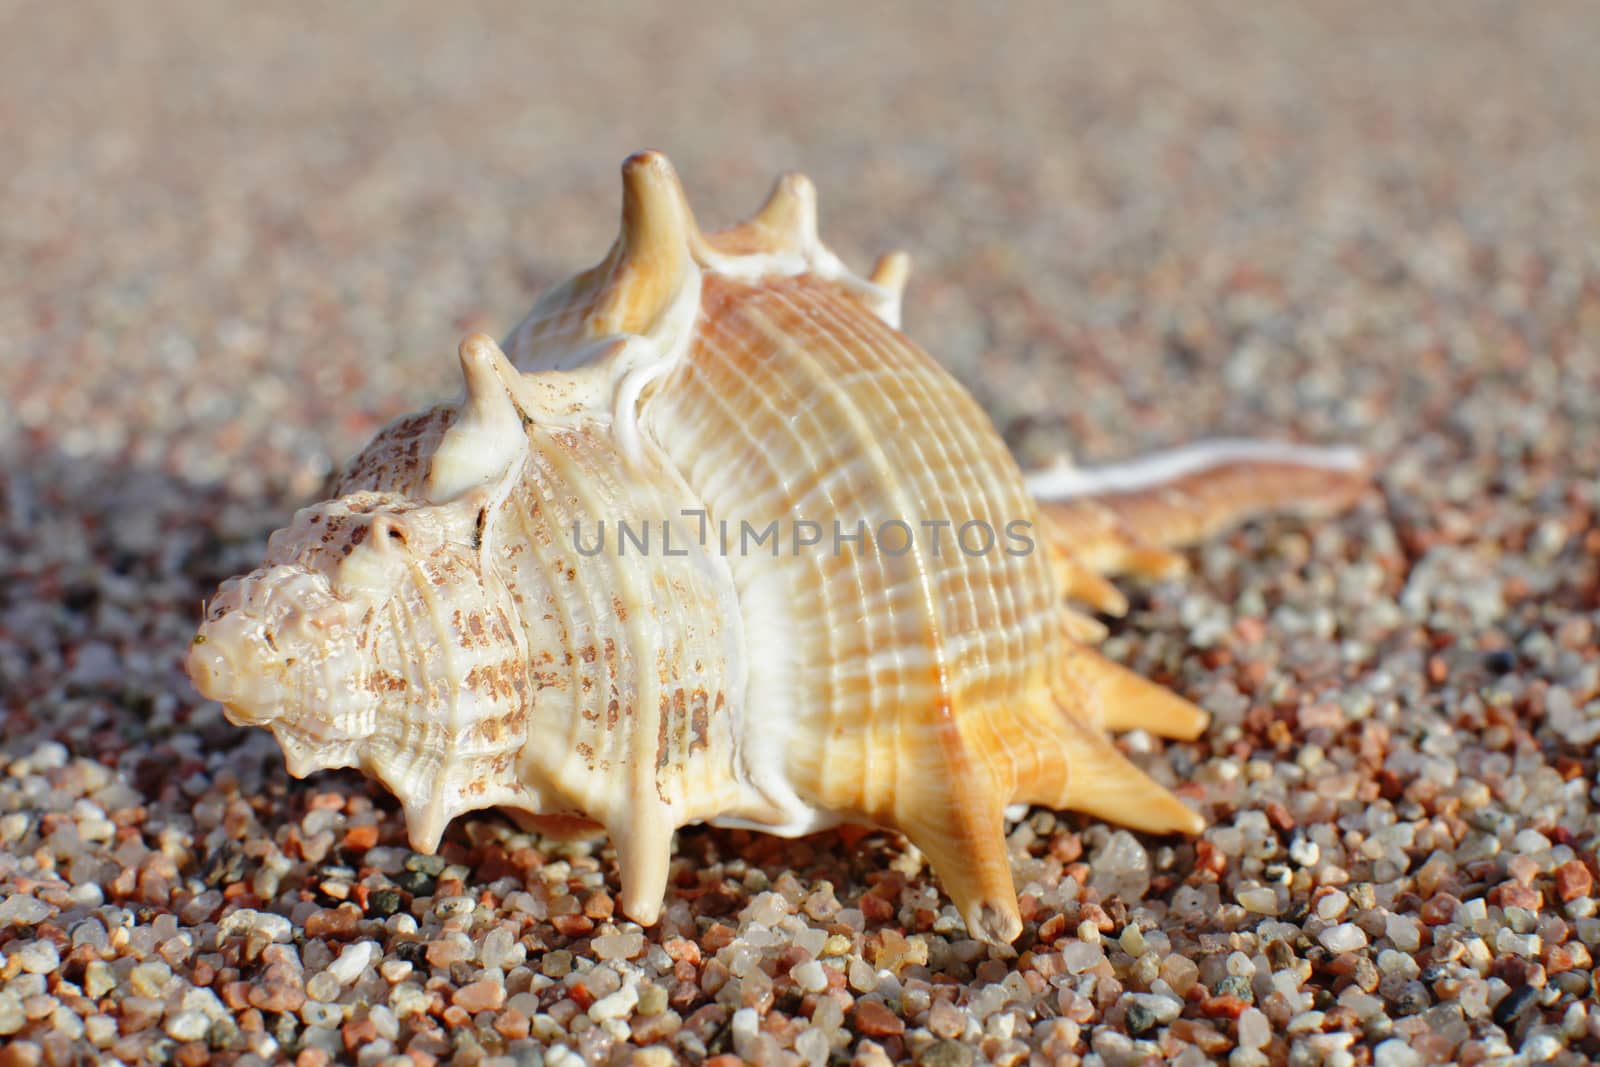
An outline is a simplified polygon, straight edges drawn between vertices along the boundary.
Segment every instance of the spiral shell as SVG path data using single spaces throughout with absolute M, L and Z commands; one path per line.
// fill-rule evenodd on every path
M 1090 647 L 1103 627 L 1068 600 L 1111 614 L 1127 608 L 1108 573 L 1168 574 L 1184 563 L 1171 549 L 1268 507 L 1327 511 L 1350 502 L 1366 482 L 1362 462 L 1351 452 L 1223 441 L 1096 472 L 1067 466 L 1025 477 L 972 397 L 898 329 L 905 257 L 885 256 L 868 278 L 854 275 L 819 241 L 811 183 L 788 175 L 753 219 L 726 232 L 701 234 L 667 160 L 644 152 L 623 165 L 623 231 L 602 263 L 546 294 L 501 348 L 480 334 L 461 343 L 465 396 L 390 425 L 345 469 L 329 500 L 305 509 L 271 539 L 263 567 L 220 588 L 188 656 L 190 676 L 236 723 L 268 726 L 281 742 L 290 774 L 355 765 L 401 798 L 413 847 L 431 852 L 454 815 L 493 806 L 602 824 L 616 845 L 625 913 L 647 925 L 660 913 L 674 828 L 698 821 L 797 836 L 846 820 L 899 829 L 926 854 L 975 937 L 1007 943 L 1022 929 L 1004 841 L 1004 808 L 1016 802 L 1079 810 L 1150 832 L 1197 831 L 1201 817 L 1121 756 L 1102 731 L 1140 727 L 1170 738 L 1195 738 L 1208 720 L 1198 708 L 1104 659 Z

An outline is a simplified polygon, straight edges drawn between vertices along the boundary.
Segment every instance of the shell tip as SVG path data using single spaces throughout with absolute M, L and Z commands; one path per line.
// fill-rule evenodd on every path
M 518 379 L 518 374 L 496 342 L 485 333 L 475 332 L 462 339 L 458 352 L 467 392 L 467 407 L 474 417 L 489 425 L 513 425 L 517 417 L 516 403 L 513 393 L 513 385 Z
M 441 796 L 433 795 L 418 801 L 404 801 L 404 809 L 408 839 L 413 851 L 428 855 L 435 854 L 451 817 L 444 809 Z
M 688 212 L 686 196 L 674 167 L 662 152 L 646 149 L 627 158 L 622 166 L 623 188 L 623 242 L 629 255 L 649 256 L 684 248 L 694 228 Z
M 910 270 L 910 256 L 902 250 L 881 255 L 875 264 L 869 279 L 873 284 L 888 291 L 898 300 L 903 294 Z
M 1023 925 L 1018 908 L 1014 905 L 1007 907 L 992 901 L 984 901 L 970 909 L 963 917 L 970 933 L 980 940 L 996 946 L 1008 945 L 1015 941 L 1022 931 Z
M 629 183 L 653 179 L 676 184 L 677 180 L 675 170 L 665 154 L 656 149 L 644 149 L 627 156 L 622 165 L 623 178 Z
M 803 173 L 787 172 L 778 177 L 767 200 L 751 221 L 779 237 L 781 243 L 798 249 L 808 248 L 816 243 L 818 236 L 818 223 L 817 194 L 814 184 Z
M 441 439 L 429 464 L 425 496 L 433 503 L 445 503 L 477 485 L 488 483 L 501 476 L 517 459 L 527 444 L 521 431 L 522 409 L 515 391 L 521 377 L 493 340 L 483 333 L 473 333 L 460 342 L 459 353 L 466 394 L 456 419 Z
M 485 333 L 475 332 L 468 335 L 459 343 L 458 352 L 464 368 L 472 366 L 493 366 L 498 359 L 505 359 L 504 354 L 497 343 Z
M 607 827 L 616 853 L 621 883 L 620 906 L 624 914 L 642 926 L 652 926 L 659 920 L 667 887 L 674 829 L 662 811 L 640 806 L 626 822 L 615 821 Z

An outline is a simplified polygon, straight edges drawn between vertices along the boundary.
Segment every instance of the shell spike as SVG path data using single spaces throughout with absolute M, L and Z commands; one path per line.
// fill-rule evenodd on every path
M 875 292 L 869 295 L 867 303 L 889 325 L 899 329 L 901 320 L 903 295 L 910 268 L 910 258 L 905 252 L 891 252 L 879 257 L 868 279 Z
M 809 178 L 797 172 L 788 172 L 778 177 L 766 202 L 750 220 L 750 225 L 763 229 L 772 235 L 773 243 L 778 250 L 804 250 L 812 247 L 818 242 L 818 204 L 816 190 Z
M 659 919 L 667 886 L 674 830 L 658 811 L 645 804 L 607 827 L 616 853 L 621 885 L 620 907 L 624 914 L 642 926 L 653 926 Z
M 1060 745 L 1060 761 L 1041 762 L 1037 779 L 1019 783 L 1017 800 L 1084 812 L 1098 818 L 1143 832 L 1198 834 L 1206 825 L 1203 817 L 1130 761 L 1099 732 L 1064 713 L 1059 716 L 1056 737 Z
M 646 150 L 629 157 L 622 166 L 622 229 L 609 255 L 600 266 L 580 279 L 594 294 L 586 328 L 589 337 L 646 333 L 654 322 L 671 307 L 676 296 L 696 270 L 689 251 L 701 240 L 676 171 L 662 153 Z
M 1109 730 L 1144 729 L 1157 736 L 1192 741 L 1203 733 L 1209 721 L 1207 713 L 1179 695 L 1138 675 L 1088 648 L 1073 647 L 1059 669 L 1056 687 L 1057 701 Z
M 432 854 L 436 852 L 445 830 L 454 814 L 446 809 L 442 793 L 435 789 L 429 789 L 422 795 L 414 796 L 403 801 L 408 839 L 413 850 L 422 854 Z
M 1061 607 L 1060 616 L 1063 632 L 1070 641 L 1085 644 L 1096 644 L 1105 640 L 1109 635 L 1109 628 L 1098 619 L 1068 607 Z
M 1010 944 L 1021 933 L 1022 925 L 1006 844 L 1003 807 L 996 798 L 949 798 L 953 805 L 977 799 L 977 805 L 942 812 L 930 810 L 905 822 L 901 830 L 926 856 L 973 937 L 995 945 Z
M 1099 573 L 1064 554 L 1058 554 L 1054 560 L 1058 582 L 1067 598 L 1086 604 L 1095 611 L 1117 617 L 1125 616 L 1130 607 L 1127 598 L 1112 582 Z
M 628 259 L 637 260 L 665 254 L 675 255 L 686 249 L 696 229 L 679 176 L 665 154 L 647 149 L 631 156 L 622 165 L 623 189 L 623 230 L 619 240 Z
M 1003 812 L 1011 787 L 997 784 L 994 765 L 984 758 L 989 740 L 963 736 L 951 710 L 942 707 L 931 723 L 924 723 L 924 743 L 909 767 L 901 768 L 891 824 L 902 831 L 926 856 L 973 936 L 993 944 L 1009 944 L 1022 929 L 1006 841 Z
M 458 354 L 466 384 L 468 403 L 477 417 L 502 419 L 518 417 L 515 401 L 511 395 L 512 383 L 518 381 L 519 375 L 495 341 L 484 333 L 476 332 L 463 339 L 458 348 Z
M 883 254 L 878 258 L 869 277 L 871 283 L 884 289 L 898 301 L 903 295 L 910 271 L 910 256 L 902 250 Z
M 511 389 L 521 378 L 492 338 L 476 332 L 460 342 L 459 355 L 467 392 L 455 422 L 440 441 L 429 470 L 428 498 L 435 503 L 449 502 L 475 487 L 496 480 L 526 452 L 526 439 L 521 429 L 521 413 Z

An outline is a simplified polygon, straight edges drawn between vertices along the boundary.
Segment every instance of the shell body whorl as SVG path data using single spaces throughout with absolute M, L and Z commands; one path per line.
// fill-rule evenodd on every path
M 189 656 L 191 676 L 238 721 L 273 729 L 295 774 L 352 764 L 379 778 L 402 799 L 414 846 L 431 851 L 453 815 L 491 805 L 600 822 L 616 844 L 625 913 L 647 924 L 660 912 L 674 827 L 701 820 L 795 835 L 848 819 L 901 829 L 928 855 L 974 936 L 1004 943 L 1022 929 L 1004 843 L 1003 809 L 1015 801 L 1077 808 L 1153 832 L 1197 830 L 1200 817 L 1122 758 L 1100 729 L 1141 726 L 1168 737 L 1195 737 L 1205 713 L 1099 657 L 1087 644 L 1100 624 L 1063 604 L 1069 596 L 1113 614 L 1125 605 L 1104 572 L 1166 573 L 1183 561 L 1165 548 L 1268 506 L 1340 507 L 1360 491 L 1364 472 L 1345 456 L 1217 451 L 1156 467 L 1175 476 L 1088 494 L 1064 474 L 1025 478 L 971 395 L 897 329 L 906 259 L 888 255 L 867 278 L 852 275 L 817 238 L 815 193 L 805 178 L 786 176 L 754 218 L 721 234 L 701 234 L 666 159 L 646 152 L 624 164 L 623 231 L 603 262 L 544 295 L 500 349 L 481 335 L 462 342 L 463 398 L 394 423 L 345 469 L 328 502 L 307 509 L 273 539 L 264 567 L 221 588 Z

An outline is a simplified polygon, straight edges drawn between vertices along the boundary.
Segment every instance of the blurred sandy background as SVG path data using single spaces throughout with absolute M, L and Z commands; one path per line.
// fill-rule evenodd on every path
M 1570 363 L 1578 323 L 1547 337 L 1536 305 L 1592 284 L 1600 184 L 1595 12 L 1586 4 L 1304 5 L 1241 8 L 1227 4 L 1009 5 L 1003 18 L 974 6 L 934 14 L 924 5 L 553 5 L 73 4 L 5 4 L 3 17 L 0 304 L 7 386 L 21 428 L 71 453 L 115 454 L 219 478 L 246 447 L 279 474 L 348 454 L 380 419 L 452 385 L 454 343 L 467 328 L 508 329 L 542 285 L 600 257 L 616 228 L 617 162 L 646 145 L 673 157 L 705 224 L 723 225 L 757 205 L 776 171 L 802 168 L 821 188 L 824 236 L 855 265 L 892 246 L 915 256 L 906 322 L 916 337 L 961 374 L 1026 450 L 1107 453 L 1209 429 L 1373 433 L 1380 449 L 1423 431 L 1421 413 L 1473 403 L 1442 378 L 1465 333 L 1545 401 L 1594 381 L 1594 363 Z M 1373 427 L 1372 405 L 1401 402 L 1419 416 Z

